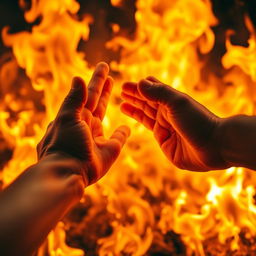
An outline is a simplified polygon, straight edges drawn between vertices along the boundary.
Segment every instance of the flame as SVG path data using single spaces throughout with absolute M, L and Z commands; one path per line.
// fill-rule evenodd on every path
M 213 49 L 215 37 L 211 27 L 218 23 L 212 12 L 210 0 L 181 0 L 169 1 L 137 0 L 135 17 L 137 26 L 134 40 L 118 36 L 121 27 L 117 24 L 112 24 L 113 33 L 117 35 L 107 43 L 106 47 L 112 50 L 121 50 L 121 58 L 119 62 L 111 61 L 111 69 L 117 74 L 116 85 L 104 123 L 106 133 L 110 134 L 113 128 L 124 122 L 132 127 L 133 134 L 119 159 L 105 178 L 96 185 L 86 189 L 85 202 L 89 197 L 93 204 L 88 216 L 96 221 L 98 211 L 103 211 L 108 218 L 111 234 L 98 238 L 98 255 L 146 255 L 153 245 L 160 241 L 172 231 L 179 235 L 182 243 L 186 245 L 186 255 L 206 255 L 205 242 L 210 239 L 223 245 L 232 238 L 230 250 L 240 249 L 240 233 L 246 229 L 246 237 L 255 237 L 256 217 L 256 207 L 254 202 L 256 174 L 241 168 L 231 168 L 225 171 L 208 173 L 191 173 L 179 170 L 169 164 L 147 130 L 132 120 L 122 115 L 119 110 L 120 83 L 129 80 L 136 81 L 149 75 L 153 75 L 180 90 L 187 93 L 221 116 L 226 116 L 240 113 L 254 114 L 256 68 L 255 50 L 256 43 L 252 27 L 248 24 L 251 35 L 248 48 L 232 45 L 227 34 L 227 51 L 222 60 L 223 65 L 227 70 L 226 75 L 220 79 L 210 72 L 208 84 L 202 78 L 202 71 L 204 64 L 198 53 L 206 55 Z M 8 34 L 8 28 L 3 28 L 2 37 L 4 44 L 11 47 L 15 58 L 5 63 L 1 68 L 1 80 L 6 81 L 4 99 L 0 104 L 0 128 L 4 138 L 14 149 L 13 157 L 4 168 L 1 177 L 5 185 L 9 183 L 27 167 L 35 162 L 35 146 L 42 136 L 48 123 L 53 119 L 63 99 L 69 88 L 72 76 L 78 75 L 88 81 L 92 72 L 84 52 L 77 50 L 80 40 L 89 41 L 89 26 L 93 21 L 89 15 L 78 18 L 79 4 L 74 0 L 34 0 L 30 10 L 25 12 L 25 18 L 28 23 L 41 19 L 38 25 L 34 25 L 31 32 L 26 31 L 13 34 Z M 50 233 L 48 239 L 38 254 L 43 256 L 46 251 L 50 255 L 84 255 L 84 251 L 67 246 L 65 242 L 65 227 L 63 223 L 59 223 L 55 230 Z M 19 76 L 18 68 L 24 69 L 28 79 L 18 89 L 12 86 Z M 124 1 L 112 0 L 112 5 L 121 7 Z M 226 87 L 227 82 L 233 86 Z

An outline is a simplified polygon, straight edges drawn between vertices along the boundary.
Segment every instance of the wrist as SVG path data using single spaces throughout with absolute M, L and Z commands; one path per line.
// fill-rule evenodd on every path
M 228 166 L 239 167 L 237 166 L 244 167 L 254 169 L 256 164 L 255 157 L 255 145 L 256 141 L 255 139 L 256 121 L 255 117 L 248 116 L 244 115 L 237 115 L 231 117 L 222 119 L 220 126 L 220 143 L 221 153 L 224 160 L 230 165 Z
M 226 164 L 227 162 L 227 166 L 231 167 L 235 166 L 234 162 L 231 156 L 232 152 L 232 146 L 228 137 L 230 136 L 230 118 L 221 118 L 219 124 L 217 134 L 217 141 L 219 148 L 219 152 L 221 157 Z
M 49 232 L 64 215 L 80 200 L 83 195 L 85 184 L 82 177 L 79 172 L 80 165 L 74 158 L 61 157 L 55 154 L 51 154 L 43 158 L 35 165 L 31 166 L 25 171 L 11 184 L 1 193 L 0 202 L 1 209 L 0 220 L 0 250 L 6 252 L 5 255 L 27 255 L 40 245 L 43 240 Z M 15 246 L 10 246 L 15 243 Z
M 50 170 L 51 173 L 56 175 L 61 178 L 64 177 L 68 177 L 74 175 L 82 177 L 84 188 L 88 186 L 89 182 L 89 179 L 87 173 L 84 169 L 84 165 L 80 160 L 73 157 L 67 154 L 60 152 L 56 152 L 47 155 L 40 159 L 38 163 L 36 164 L 42 169 L 46 170 Z

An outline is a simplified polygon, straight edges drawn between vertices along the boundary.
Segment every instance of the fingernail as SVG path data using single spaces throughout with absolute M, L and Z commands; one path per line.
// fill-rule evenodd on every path
M 107 73 L 109 72 L 109 67 L 107 63 L 103 62 L 99 62 L 96 66 L 95 70 L 103 71 Z

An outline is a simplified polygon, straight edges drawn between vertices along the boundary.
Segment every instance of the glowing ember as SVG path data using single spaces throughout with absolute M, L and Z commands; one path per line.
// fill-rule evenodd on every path
M 254 88 L 256 79 L 255 37 L 251 36 L 248 48 L 232 45 L 227 37 L 227 52 L 223 58 L 223 64 L 226 69 L 233 67 L 221 80 L 212 73 L 208 74 L 208 81 L 202 80 L 202 70 L 204 63 L 199 56 L 208 54 L 213 48 L 215 38 L 211 27 L 218 23 L 212 12 L 210 0 L 182 0 L 168 1 L 138 0 L 135 18 L 137 23 L 135 38 L 131 40 L 118 36 L 107 43 L 107 47 L 113 50 L 121 49 L 121 61 L 112 61 L 111 66 L 116 75 L 116 85 L 104 124 L 107 135 L 112 132 L 112 127 L 125 122 L 132 127 L 133 135 L 118 161 L 104 179 L 97 184 L 86 189 L 84 199 L 49 236 L 47 241 L 40 250 L 39 255 L 84 255 L 84 251 L 91 255 L 207 255 L 225 255 L 232 250 L 235 255 L 256 255 L 256 209 L 254 197 L 255 193 L 256 173 L 249 172 L 241 168 L 232 168 L 222 172 L 194 173 L 178 170 L 167 161 L 147 130 L 122 114 L 119 109 L 120 97 L 120 86 L 123 81 L 136 81 L 149 75 L 153 75 L 180 90 L 189 94 L 221 117 L 240 113 L 254 114 L 256 92 Z M 5 45 L 11 46 L 16 60 L 8 60 L 1 68 L 1 80 L 6 82 L 3 89 L 4 97 L 0 104 L 0 129 L 7 145 L 14 150 L 12 159 L 5 166 L 1 175 L 5 185 L 12 181 L 25 168 L 35 162 L 35 146 L 44 133 L 47 124 L 53 119 L 60 104 L 68 90 L 72 77 L 78 75 L 88 81 L 92 71 L 85 59 L 85 53 L 77 51 L 80 40 L 88 40 L 91 18 L 85 15 L 81 21 L 77 16 L 79 5 L 75 0 L 41 0 L 32 2 L 32 8 L 25 13 L 26 21 L 30 23 L 41 17 L 40 25 L 34 25 L 31 32 L 22 32 L 11 35 L 6 27 L 1 33 Z M 112 24 L 113 33 L 119 34 L 120 29 L 119 24 Z M 125 1 L 111 0 L 112 5 L 121 6 Z M 24 69 L 29 80 L 18 71 L 18 67 Z M 11 87 L 18 78 L 19 88 Z M 252 27 L 247 20 L 248 29 L 253 33 Z M 70 247 L 79 247 L 85 250 L 75 249 Z M 67 245 L 64 239 L 67 234 Z M 231 86 L 225 87 L 228 82 Z

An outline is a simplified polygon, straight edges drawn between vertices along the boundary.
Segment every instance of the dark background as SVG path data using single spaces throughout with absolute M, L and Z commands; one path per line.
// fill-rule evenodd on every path
M 79 17 L 86 13 L 91 14 L 94 18 L 94 22 L 91 26 L 90 33 L 90 40 L 87 42 L 81 42 L 79 48 L 87 53 L 86 58 L 89 63 L 94 64 L 101 60 L 109 61 L 112 59 L 118 59 L 119 55 L 118 52 L 112 52 L 105 49 L 105 42 L 111 39 L 113 35 L 110 24 L 115 23 L 119 24 L 122 32 L 125 36 L 132 37 L 134 33 L 136 24 L 135 23 L 134 14 L 136 10 L 135 5 L 136 0 L 128 0 L 124 1 L 124 6 L 119 8 L 112 7 L 109 0 L 79 0 L 81 7 L 79 14 Z M 256 0 L 211 0 L 212 2 L 214 14 L 219 20 L 219 25 L 213 28 L 216 38 L 215 46 L 211 52 L 207 57 L 207 62 L 211 63 L 213 72 L 220 73 L 217 67 L 221 66 L 221 58 L 225 52 L 226 31 L 231 29 L 235 32 L 232 38 L 232 43 L 234 44 L 246 46 L 249 34 L 244 23 L 244 15 L 247 14 L 256 27 Z M 27 24 L 24 19 L 23 14 L 23 10 L 18 5 L 18 0 L 0 0 L 0 30 L 5 26 L 9 26 L 12 33 L 24 30 L 31 30 L 32 24 Z M 0 55 L 7 50 L 3 45 L 2 40 L 0 42 Z M 26 5 L 23 9 L 29 8 L 30 2 L 31 1 L 27 0 Z M 40 22 L 39 18 L 35 23 Z M 92 47 L 94 51 L 90 51 Z
M 111 54 L 104 49 L 105 42 L 111 39 L 112 33 L 111 24 L 115 23 L 120 25 L 122 32 L 126 36 L 132 36 L 135 29 L 135 21 L 134 17 L 135 9 L 135 0 L 125 1 L 125 5 L 121 8 L 112 7 L 109 0 L 79 0 L 80 6 L 79 17 L 87 13 L 93 16 L 95 22 L 91 25 L 90 32 L 90 40 L 87 42 L 82 42 L 79 47 L 87 52 L 87 59 L 90 63 L 94 64 L 103 59 L 107 61 L 110 57 L 109 56 L 113 55 L 112 58 L 118 58 L 117 53 L 113 53 Z M 40 18 L 34 24 L 27 24 L 23 15 L 25 9 L 30 7 L 30 1 L 28 0 L 26 7 L 22 10 L 18 4 L 18 0 L 0 0 L 0 31 L 5 26 L 10 26 L 10 32 L 13 33 L 24 30 L 31 30 L 32 26 L 40 21 Z M 7 50 L 4 46 L 2 40 L 0 42 L 0 55 Z M 93 52 L 89 50 L 93 46 L 94 50 Z
M 89 63 L 94 64 L 101 60 L 108 61 L 119 58 L 119 52 L 113 52 L 105 49 L 105 43 L 113 37 L 111 23 L 116 23 L 120 25 L 121 29 L 121 33 L 128 37 L 133 38 L 136 25 L 134 17 L 136 0 L 124 0 L 125 6 L 120 8 L 112 7 L 109 0 L 79 0 L 81 7 L 79 14 L 80 18 L 85 13 L 91 14 L 94 18 L 94 22 L 91 26 L 90 33 L 90 40 L 87 42 L 81 42 L 79 48 L 86 52 L 86 58 Z M 244 17 L 246 13 L 256 27 L 256 0 L 212 0 L 214 14 L 219 19 L 219 24 L 212 28 L 215 34 L 216 39 L 214 49 L 206 56 L 202 56 L 205 60 L 205 66 L 209 68 L 218 76 L 222 76 L 225 70 L 221 68 L 221 58 L 225 52 L 226 31 L 231 29 L 235 32 L 231 39 L 233 44 L 246 46 L 249 34 L 244 23 Z M 97 242 L 98 237 L 108 236 L 111 232 L 109 217 L 106 213 L 106 206 L 102 204 L 102 209 L 98 209 L 97 218 L 91 219 L 85 214 L 91 206 L 90 197 L 83 203 L 87 205 L 78 205 L 70 214 L 67 218 L 69 225 L 74 223 L 74 230 L 70 229 L 67 233 L 67 238 L 68 244 L 75 247 L 82 248 L 90 255 L 97 255 Z M 18 5 L 18 0 L 0 0 L 0 32 L 4 26 L 10 26 L 10 33 L 26 30 L 30 30 L 34 24 L 27 24 L 24 19 L 23 12 Z M 186 251 L 185 247 L 178 235 L 170 231 L 163 237 L 159 234 L 160 240 L 155 239 L 147 255 L 185 255 Z M 23 97 L 25 102 L 24 96 L 20 97 L 18 85 L 27 86 L 30 90 L 29 99 L 34 99 L 37 116 L 44 109 L 38 110 L 43 106 L 37 106 L 36 103 L 40 102 L 39 97 L 43 96 L 38 93 L 32 97 L 30 95 L 35 92 L 29 87 L 29 81 L 26 77 L 24 72 L 20 71 L 19 81 L 12 87 L 18 100 Z M 3 138 L 0 131 L 0 171 L 6 163 L 12 156 L 13 149 Z M 1 58 L 4 53 L 12 59 L 11 49 L 5 48 L 0 39 L 0 67 L 2 62 Z M 213 246 L 215 251 L 223 251 L 225 248 L 214 248 L 220 245 L 209 240 L 209 247 Z M 0 80 L 0 102 L 4 94 L 3 87 Z M 251 244 L 244 238 L 248 248 L 252 247 L 255 243 L 254 239 Z M 29 0 L 24 8 L 29 8 Z M 39 18 L 35 23 L 41 22 Z M 6 109 L 10 114 L 11 110 Z M 1 190 L 1 180 L 0 182 L 0 192 Z M 23 79 L 27 82 L 22 83 Z M 167 247 L 168 251 L 164 253 Z M 249 253 L 246 255 L 253 255 Z

